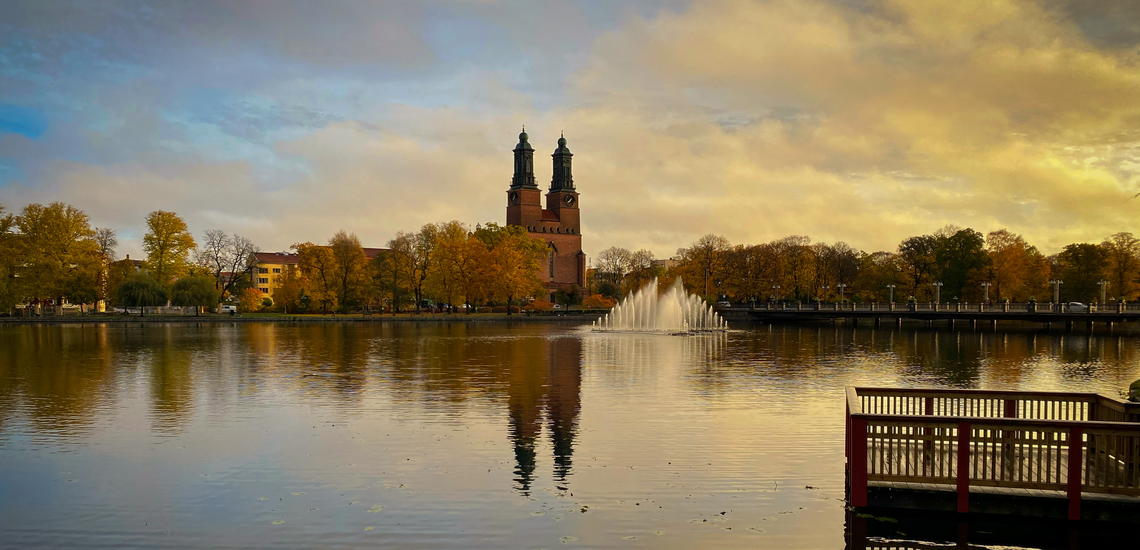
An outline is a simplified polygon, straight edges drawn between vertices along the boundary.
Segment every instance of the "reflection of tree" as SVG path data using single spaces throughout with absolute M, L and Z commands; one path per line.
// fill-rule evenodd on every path
M 206 343 L 206 334 L 181 326 L 164 325 L 144 329 L 151 361 L 150 382 L 153 429 L 157 432 L 172 434 L 181 432 L 193 410 L 194 392 L 193 354 L 199 352 Z M 192 335 L 186 334 L 189 329 Z
M 54 433 L 69 436 L 83 433 L 89 428 L 113 384 L 116 373 L 112 362 L 114 342 L 109 338 L 107 327 L 101 326 L 66 327 L 34 325 L 5 327 L 0 332 L 0 433 L 6 428 L 7 420 L 18 413 L 26 414 L 38 432 Z
M 550 356 L 547 340 L 524 339 L 513 345 L 508 358 L 509 373 L 507 391 L 508 410 L 510 429 L 509 437 L 513 443 L 516 463 L 515 478 L 517 489 L 525 494 L 529 492 L 536 463 L 535 441 L 541 430 L 542 405 L 549 372 L 546 366 Z

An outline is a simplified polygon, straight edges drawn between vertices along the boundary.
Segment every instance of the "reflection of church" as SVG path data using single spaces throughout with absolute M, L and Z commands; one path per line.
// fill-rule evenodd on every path
M 581 241 L 579 199 L 572 177 L 572 154 L 566 145 L 565 137 L 561 137 L 553 154 L 553 172 L 551 184 L 546 196 L 546 208 L 542 207 L 541 192 L 535 181 L 533 162 L 534 150 L 528 141 L 525 131 L 519 135 L 519 142 L 514 150 L 514 174 L 507 196 L 506 224 L 526 227 L 531 237 L 545 241 L 548 248 L 547 260 L 539 271 L 540 278 L 550 294 L 564 285 L 576 285 L 580 288 L 585 285 L 586 260 Z
M 544 342 L 547 347 L 545 356 L 538 354 L 531 355 L 522 361 L 512 362 L 508 388 L 508 408 L 510 424 L 510 437 L 514 446 L 516 462 L 515 479 L 517 489 L 525 493 L 530 492 L 537 461 L 537 446 L 543 427 L 544 413 L 553 451 L 554 470 L 553 474 L 555 482 L 564 483 L 571 472 L 574 437 L 577 431 L 577 420 L 580 409 L 581 343 L 577 337 L 551 339 Z

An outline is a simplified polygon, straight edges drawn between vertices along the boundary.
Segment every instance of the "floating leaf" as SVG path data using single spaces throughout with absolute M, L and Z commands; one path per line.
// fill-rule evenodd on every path
M 280 525 L 284 523 L 286 523 L 282 520 L 274 520 L 273 522 L 272 520 L 272 525 Z
M 660 530 L 656 530 L 655 529 L 654 534 L 659 536 L 664 534 L 664 532 Z
M 535 511 L 530 513 L 531 516 L 537 517 L 544 516 L 546 512 L 540 511 Z
M 368 531 L 373 531 L 374 529 L 374 527 L 372 526 L 368 526 L 363 530 Z
M 308 493 L 304 492 L 292 492 L 291 495 L 296 496 L 305 495 Z
M 371 513 L 378 513 L 387 507 L 384 507 L 386 506 L 376 504 L 378 505 L 373 505 L 373 506 L 366 510 L 366 512 Z
M 560 540 L 562 544 L 566 544 L 572 542 L 574 542 L 580 540 L 576 537 L 572 536 L 563 536 Z
M 635 540 L 639 537 L 635 536 L 627 536 L 623 537 L 623 540 Z
M 265 497 L 261 497 L 256 500 L 260 501 L 264 501 L 269 500 Z

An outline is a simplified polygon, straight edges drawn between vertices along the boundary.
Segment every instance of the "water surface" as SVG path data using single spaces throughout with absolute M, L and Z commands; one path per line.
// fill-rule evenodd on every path
M 0 547 L 61 548 L 844 548 L 843 386 L 856 385 L 1095 391 L 1114 396 L 1140 375 L 1140 340 L 1131 335 L 851 328 L 847 326 L 773 326 L 691 337 L 592 333 L 580 327 L 506 323 L 397 324 L 0 326 Z

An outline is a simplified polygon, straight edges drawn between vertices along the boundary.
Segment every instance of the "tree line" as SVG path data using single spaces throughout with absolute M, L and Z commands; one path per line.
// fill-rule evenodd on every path
M 352 311 L 366 307 L 393 313 L 408 310 L 419 312 L 429 303 L 446 307 L 452 312 L 464 309 L 469 313 L 479 306 L 498 306 L 508 313 L 534 296 L 544 297 L 543 283 L 537 272 L 549 251 L 543 241 L 529 237 L 526 228 L 489 223 L 473 229 L 459 221 L 423 225 L 417 232 L 399 231 L 373 259 L 368 259 L 356 235 L 340 230 L 323 245 L 307 242 L 292 245 L 298 256 L 297 267 L 286 266 L 278 278 L 274 293 L 274 307 L 282 310 L 319 312 Z
M 656 276 L 668 283 L 681 276 L 687 289 L 708 299 L 747 302 L 771 300 L 815 301 L 853 300 L 863 302 L 887 302 L 893 294 L 894 301 L 952 301 L 981 302 L 988 296 L 990 301 L 1052 301 L 1054 280 L 1060 280 L 1060 301 L 1098 302 L 1103 280 L 1106 300 L 1135 300 L 1140 294 L 1140 240 L 1127 231 L 1112 235 L 1099 243 L 1071 243 L 1055 254 L 1047 256 L 1020 236 L 1002 228 L 984 235 L 972 229 L 947 226 L 932 234 L 904 238 L 894 251 L 864 252 L 844 243 L 813 243 L 807 236 L 789 236 L 763 244 L 735 245 L 722 236 L 708 234 L 678 251 L 671 267 L 653 264 L 651 252 L 611 248 L 597 255 L 591 286 L 613 288 L 626 293 Z

